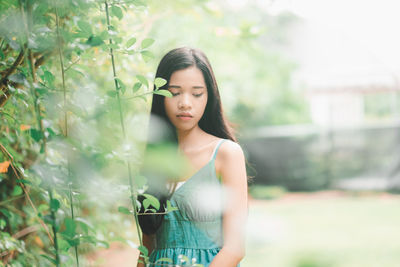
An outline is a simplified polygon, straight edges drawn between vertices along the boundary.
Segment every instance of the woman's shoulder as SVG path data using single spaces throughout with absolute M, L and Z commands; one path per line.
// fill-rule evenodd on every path
M 223 139 L 225 140 L 220 142 L 222 142 L 220 146 L 219 151 L 218 153 L 221 159 L 230 159 L 234 158 L 239 157 L 239 158 L 243 156 L 243 151 L 241 147 L 238 143 L 233 141 L 229 139 Z
M 216 156 L 216 169 L 219 174 L 223 172 L 225 168 L 230 169 L 238 167 L 243 164 L 244 165 L 245 164 L 245 160 L 243 151 L 240 145 L 237 143 L 231 140 L 227 139 L 225 139 L 220 145 L 218 152 Z

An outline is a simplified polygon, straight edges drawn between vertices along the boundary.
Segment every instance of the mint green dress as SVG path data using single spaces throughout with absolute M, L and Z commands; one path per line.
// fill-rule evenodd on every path
M 221 182 L 216 176 L 215 165 L 215 160 L 219 147 L 226 139 L 221 139 L 218 143 L 209 162 L 188 179 L 185 183 L 174 192 L 170 200 L 172 205 L 179 209 L 166 214 L 160 227 L 156 233 L 156 241 L 155 248 L 150 256 L 150 266 L 201 266 L 208 267 L 223 245 L 222 217 L 223 197 Z M 162 260 L 166 258 L 170 260 Z

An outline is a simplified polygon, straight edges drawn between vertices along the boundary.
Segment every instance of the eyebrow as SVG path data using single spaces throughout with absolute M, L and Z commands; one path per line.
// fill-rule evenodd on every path
M 199 89 L 206 88 L 204 86 L 192 86 L 193 89 Z M 168 88 L 181 88 L 181 86 L 175 85 L 169 85 Z

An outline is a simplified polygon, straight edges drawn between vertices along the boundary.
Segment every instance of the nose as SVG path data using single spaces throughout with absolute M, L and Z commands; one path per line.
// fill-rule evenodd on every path
M 189 96 L 186 94 L 182 94 L 180 98 L 179 97 L 178 107 L 179 109 L 183 109 L 184 110 L 189 109 L 191 108 L 191 104 Z

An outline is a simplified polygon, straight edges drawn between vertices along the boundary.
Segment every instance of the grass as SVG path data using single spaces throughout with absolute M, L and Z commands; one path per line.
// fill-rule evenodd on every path
M 400 262 L 400 196 L 382 193 L 354 194 L 320 192 L 308 194 L 287 194 L 280 198 L 273 200 L 254 200 L 250 202 L 246 257 L 241 263 L 241 267 L 332 267 L 374 267 L 379 266 L 392 267 L 398 267 Z

